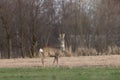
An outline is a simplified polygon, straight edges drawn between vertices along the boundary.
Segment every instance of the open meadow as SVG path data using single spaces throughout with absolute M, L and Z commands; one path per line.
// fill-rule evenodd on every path
M 46 67 L 42 67 L 41 59 L 40 58 L 28 59 L 30 58 L 22 59 L 1 59 L 0 62 L 0 80 L 120 80 L 120 56 L 118 55 L 113 55 L 111 56 L 89 56 L 71 57 L 61 57 L 59 61 L 59 67 L 56 67 L 58 66 L 52 64 L 53 58 L 46 58 L 45 63 Z
M 93 66 L 97 67 L 95 66 L 102 67 L 120 67 L 120 55 L 105 55 L 103 56 L 88 56 L 72 57 L 60 57 L 59 60 L 59 66 L 62 67 L 71 67 L 69 68 L 76 67 L 91 67 L 91 66 L 95 67 Z M 31 67 L 42 67 L 41 58 L 24 58 L 26 59 L 20 58 L 19 59 L 17 58 L 15 59 L 0 59 L 0 68 L 21 68 L 21 67 L 23 68 L 28 67 L 26 68 Z M 46 57 L 45 62 L 45 66 L 48 67 L 56 67 L 56 64 L 53 65 L 53 59 L 54 58 Z
M 120 0 L 0 0 L 0 80 L 120 80 Z
M 0 71 L 0 80 L 120 80 L 120 68 L 110 67 L 112 68 L 101 67 L 103 68 L 97 67 L 84 67 L 86 68 L 81 67 L 79 68 L 1 68 Z

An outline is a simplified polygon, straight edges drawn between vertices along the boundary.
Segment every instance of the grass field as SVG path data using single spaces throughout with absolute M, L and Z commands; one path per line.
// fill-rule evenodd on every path
M 120 80 L 120 68 L 111 68 L 113 67 L 107 68 L 104 67 L 100 68 L 91 67 L 87 67 L 85 68 L 0 68 L 0 80 Z

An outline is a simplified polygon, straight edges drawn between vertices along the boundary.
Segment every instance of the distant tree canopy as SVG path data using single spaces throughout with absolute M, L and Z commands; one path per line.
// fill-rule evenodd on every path
M 67 47 L 71 46 L 73 51 L 75 51 L 80 47 L 94 48 L 95 49 L 99 52 L 103 52 L 104 51 L 110 46 L 120 46 L 120 1 L 118 0 L 0 0 L 0 53 L 3 58 L 19 57 L 23 57 L 23 58 L 27 56 L 30 57 L 35 57 L 37 54 L 38 50 L 40 47 L 49 46 L 54 46 L 58 44 L 58 38 L 60 33 L 65 33 L 66 35 L 65 39 L 66 43 L 66 47 Z

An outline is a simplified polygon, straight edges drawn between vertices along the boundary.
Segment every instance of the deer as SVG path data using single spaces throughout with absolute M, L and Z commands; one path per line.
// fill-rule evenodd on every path
M 54 48 L 52 47 L 48 47 L 40 48 L 39 50 L 39 54 L 41 54 L 41 58 L 42 64 L 44 67 L 45 65 L 44 61 L 45 57 L 54 57 L 53 63 L 54 65 L 56 61 L 58 67 L 58 65 L 59 57 L 62 56 L 70 56 L 69 51 L 68 53 L 65 49 L 65 44 L 64 40 L 65 34 L 60 34 L 59 37 L 60 44 L 59 47 Z
M 59 58 L 60 56 L 64 56 L 64 54 L 60 49 L 49 47 L 44 47 L 42 50 L 40 47 L 39 52 L 40 55 L 41 53 L 41 57 L 42 65 L 45 66 L 45 61 L 44 61 L 46 57 L 53 57 L 54 58 L 53 63 L 54 65 L 56 63 L 58 65 Z

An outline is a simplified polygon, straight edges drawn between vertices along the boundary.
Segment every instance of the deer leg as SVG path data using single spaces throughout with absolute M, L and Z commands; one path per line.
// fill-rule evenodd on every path
M 54 59 L 53 63 L 54 65 L 56 61 L 57 65 L 58 65 L 58 56 L 55 56 Z
M 53 64 L 55 64 L 56 58 L 54 56 Z
M 58 56 L 56 56 L 57 66 L 58 64 Z
M 44 58 L 43 57 L 41 58 L 42 64 L 44 67 Z
M 44 61 L 45 57 L 43 53 L 42 56 L 41 61 L 43 66 L 45 66 Z

